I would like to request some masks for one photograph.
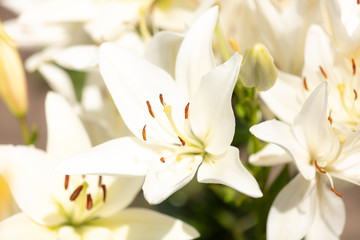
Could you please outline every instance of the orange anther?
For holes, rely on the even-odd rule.
[[[161,157],[160,160],[162,163],[165,163],[165,158],[163,157]]]
[[[86,206],[87,210],[91,210],[93,206],[93,202],[90,194],[87,194],[87,202]]]
[[[320,65],[319,67],[324,77],[327,79],[327,75],[324,70]]]
[[[146,102],[148,109],[149,112],[152,117],[155,118],[155,116],[152,109],[149,101],[146,101]]]
[[[98,185],[98,187],[101,187],[102,183],[102,176],[99,176]]]
[[[143,140],[146,141],[147,140],[146,135],[146,124],[143,128],[142,133]]]
[[[161,103],[165,108],[166,104],[163,99],[163,95],[161,94],[160,93],[159,98]]]
[[[344,196],[340,194],[332,187],[331,186],[331,190],[338,196],[342,198],[344,198]]]
[[[69,175],[65,175],[65,178],[64,187],[66,191],[68,188],[69,181],[70,177]]]
[[[185,108],[185,119],[188,119],[189,111],[189,104],[191,103],[188,103]]]
[[[304,77],[303,80],[303,82],[305,90],[309,91],[309,89],[307,83],[306,77]]]
[[[354,89],[353,88],[354,95],[354,99],[355,101],[358,97],[357,91]]]
[[[327,172],[319,167],[316,160],[314,162],[316,167],[319,171],[321,173],[326,174]]]
[[[106,196],[107,190],[106,192],[106,187],[103,183],[101,186],[101,187],[103,191],[103,202],[107,201],[106,200]]]
[[[352,63],[353,73],[354,76],[356,73],[356,64],[354,59],[352,59]],[[358,5],[359,3],[360,0],[358,0]]]
[[[333,120],[331,116],[332,111],[330,110],[328,118],[328,120],[332,126]]]
[[[185,147],[185,143],[186,143],[182,138],[178,136],[179,139],[183,147],[184,145]]]
[[[70,201],[72,201],[76,200],[76,199],[82,190],[83,189],[83,185],[80,185],[80,187],[79,185],[71,195],[70,197]]]

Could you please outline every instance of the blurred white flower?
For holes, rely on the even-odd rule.
[[[48,126],[48,137],[47,152],[32,147],[18,146],[1,146],[1,173],[7,181],[18,205],[23,212],[15,215],[0,223],[0,239],[12,239],[75,239],[137,239],[141,238],[152,239],[190,239],[198,237],[197,231],[185,223],[162,214],[150,210],[134,208],[124,209],[129,205],[141,188],[143,177],[76,176],[64,175],[54,171],[55,166],[70,154],[90,147],[90,143],[84,128],[66,101],[60,96],[50,92],[46,99],[46,115]]]
[[[343,196],[334,189],[333,177],[335,177],[355,184],[360,185],[360,155],[358,151],[360,144],[360,131],[343,131],[331,126],[327,116],[328,86],[327,82],[323,82],[316,88],[305,102],[301,110],[295,119],[292,125],[276,120],[271,120],[261,123],[250,128],[251,133],[260,139],[277,145],[286,151],[294,162],[302,176],[297,177],[283,189],[275,201],[269,213],[267,234],[269,239],[302,239],[306,234],[308,239],[338,239],[343,230],[345,219],[345,212],[343,204],[338,198]],[[267,158],[267,165],[279,163],[278,159]],[[330,183],[330,188],[323,182],[325,175]],[[254,157],[251,161],[257,161]],[[332,189],[333,195],[329,194]]]
[[[189,182],[193,177],[199,167],[198,181],[206,183],[219,183],[227,185],[245,194],[259,198],[262,194],[255,179],[244,167],[239,158],[239,152],[237,148],[229,146],[233,139],[235,123],[231,102],[231,97],[237,78],[242,57],[236,53],[230,60],[223,64],[215,67],[211,45],[213,32],[217,21],[218,7],[209,10],[196,20],[187,33],[182,42],[176,58],[175,73],[175,80],[164,70],[137,57],[113,44],[107,43],[102,45],[100,49],[100,67],[101,73],[119,111],[128,127],[138,139],[122,138],[105,143],[77,156],[83,159],[75,161],[69,160],[67,164],[62,164],[61,170],[70,173],[96,173],[142,175],[146,174],[145,182],[143,188],[145,197],[149,202],[154,204],[159,203]],[[119,165],[118,158],[129,160]],[[82,165],[86,160],[86,166]]]

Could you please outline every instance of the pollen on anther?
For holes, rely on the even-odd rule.
[[[327,79],[327,75],[323,68],[320,66],[319,65],[320,70],[325,78]]]
[[[330,110],[328,118],[328,120],[332,126],[333,120],[331,116],[332,111]]]
[[[356,64],[354,59],[352,59],[352,63],[353,73],[354,76],[356,73]],[[360,0],[358,0],[358,5],[359,3]]]
[[[90,194],[87,194],[87,202],[86,206],[87,210],[91,210],[93,206],[93,203],[92,198]]]
[[[354,89],[353,88],[354,95],[354,99],[355,101],[358,97],[357,91]]]
[[[101,187],[102,183],[102,176],[99,176],[98,185],[98,187]]]
[[[162,163],[165,163],[165,158],[163,157],[161,157],[160,160]]]
[[[163,99],[163,95],[161,94],[160,93],[159,98],[161,103],[165,108],[166,104]]]
[[[189,104],[191,103],[188,103],[185,108],[185,119],[188,119],[189,111]]]
[[[107,193],[106,189],[106,185],[102,184],[101,187],[103,191],[103,202],[107,201],[106,200],[106,195],[107,197],[106,193]]]
[[[303,83],[305,90],[309,91],[309,89],[307,83],[306,77],[303,78]]]
[[[147,140],[146,135],[146,125],[144,125],[142,132],[142,136],[144,141],[146,141]]]
[[[186,142],[180,137],[178,136],[179,139],[183,147],[184,145],[185,147]]]
[[[360,0],[357,0],[357,4],[360,5]]]
[[[77,187],[71,195],[69,199],[71,200],[69,201],[73,201],[76,200],[76,199],[79,195],[83,188],[83,185],[81,185]]]
[[[319,167],[316,160],[314,162],[316,167],[320,173],[326,174],[328,172],[324,170]]]
[[[70,176],[69,175],[65,175],[65,178],[64,187],[66,191],[68,188]]]
[[[146,102],[148,109],[149,112],[152,117],[155,118],[155,117],[154,113],[152,109],[149,101],[146,101]]]
[[[344,198],[344,196],[339,193],[332,187],[331,186],[331,190],[338,196],[342,198]]]

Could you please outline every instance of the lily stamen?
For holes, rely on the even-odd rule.
[[[65,178],[64,187],[66,191],[68,188],[70,176],[69,175],[65,175]]]
[[[81,185],[77,187],[71,195],[69,199],[71,200],[69,201],[75,201],[77,197],[78,197],[81,192],[83,188],[83,185]]]
[[[165,108],[166,104],[163,99],[163,95],[161,94],[160,93],[159,98],[161,103]]]
[[[354,95],[354,99],[355,101],[358,97],[357,91],[354,89],[353,88]]]
[[[352,63],[353,73],[354,76],[356,73],[356,64],[354,59],[352,59]],[[360,0],[358,1],[358,5],[359,3]]]
[[[102,183],[102,176],[99,176],[98,185],[98,187],[101,187]]]
[[[331,109],[328,116],[328,120],[332,126],[333,120],[331,116],[332,111]]]
[[[87,210],[91,210],[93,206],[93,202],[91,196],[91,194],[87,194],[87,202],[86,206]]]
[[[305,90],[309,91],[309,89],[307,83],[306,77],[303,78],[303,83]]]
[[[315,163],[315,167],[317,168],[320,173],[326,174],[328,172],[319,167],[319,165],[318,165],[316,160],[313,162]]]
[[[189,119],[188,118],[189,113],[188,115],[189,110],[189,104],[191,103],[188,103],[185,108],[185,119]]]
[[[320,69],[324,77],[327,79],[327,75],[322,67],[323,66],[319,66]]]
[[[146,101],[146,102],[148,109],[149,112],[152,117],[155,118],[155,116],[149,101]]]
[[[185,147],[186,142],[180,137],[178,136],[179,139],[183,147],[184,145]]]
[[[106,200],[106,196],[107,190],[106,189],[106,185],[102,184],[101,187],[103,191],[103,202],[107,201]]]
[[[142,132],[142,136],[144,141],[146,141],[147,140],[146,135],[146,125],[144,125]]]
[[[338,196],[342,198],[344,198],[344,196],[339,193],[332,187],[331,186],[331,190]]]
[[[160,160],[162,163],[165,163],[165,158],[163,157],[161,157]]]

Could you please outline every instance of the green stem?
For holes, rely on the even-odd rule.
[[[21,130],[25,144],[28,145],[32,142],[29,141],[31,141],[30,137],[30,133],[27,125],[26,118],[27,117],[23,116],[18,118],[19,120]]]
[[[228,49],[227,42],[221,29],[218,23],[215,28],[215,34],[217,38],[219,48],[221,53],[224,60],[225,61],[226,61],[230,58],[230,54]]]

